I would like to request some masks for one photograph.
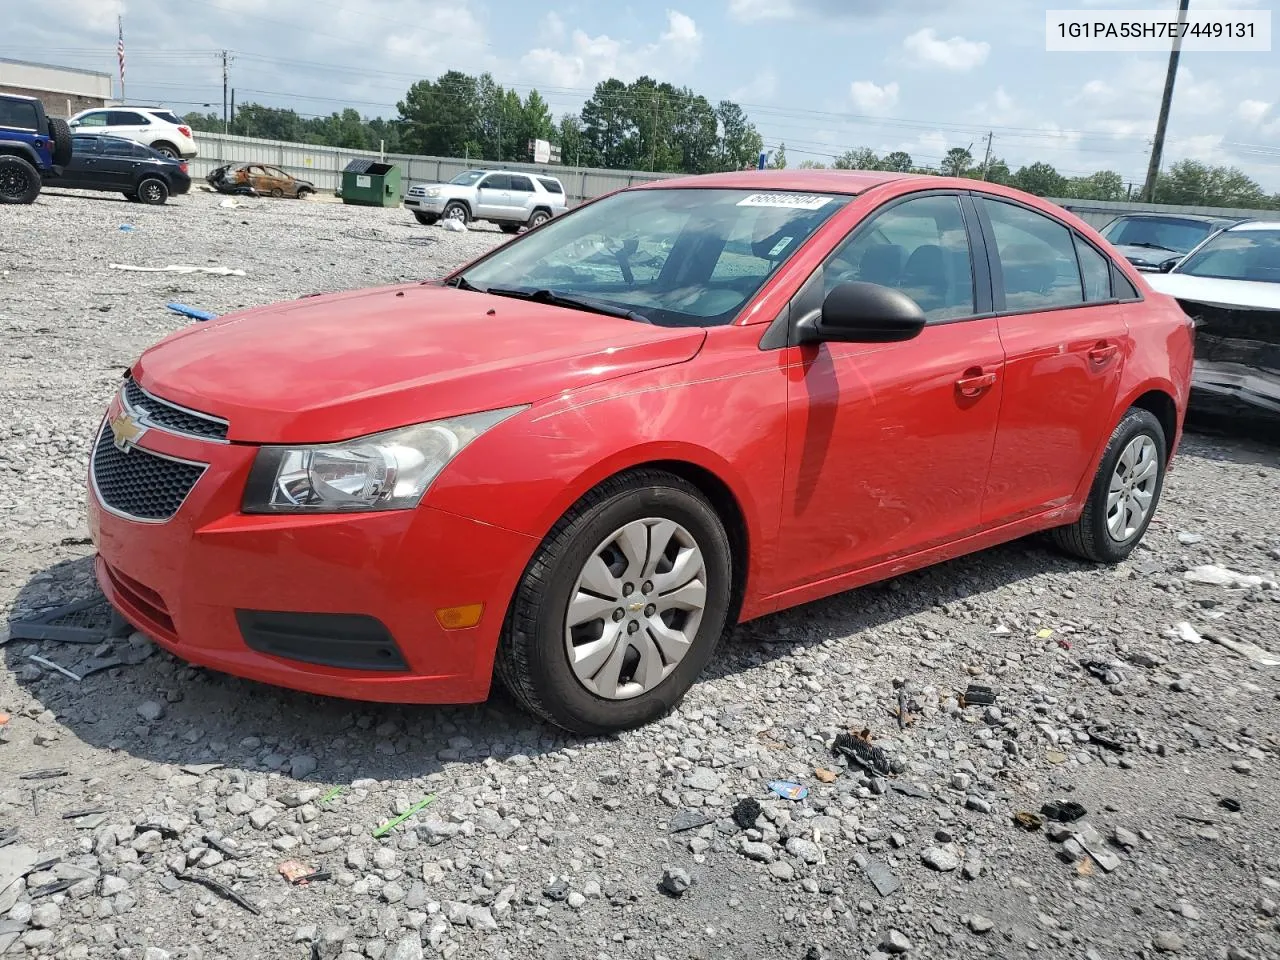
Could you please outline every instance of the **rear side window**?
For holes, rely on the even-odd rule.
[[[38,130],[38,116],[35,105],[29,102],[0,100],[0,126],[33,131]]]
[[[157,118],[171,124],[178,125],[184,124],[180,117],[169,111],[155,111],[151,114]]]
[[[564,191],[560,183],[554,179],[544,178],[538,178],[538,181],[547,192],[553,194],[562,195]]]
[[[1090,302],[1104,301],[1111,299],[1111,261],[1078,236],[1074,237],[1084,284],[1085,301]]]
[[[110,156],[117,156],[132,157],[135,143],[114,137],[95,138],[101,145],[101,153]]]
[[[990,220],[996,243],[1002,277],[1005,309],[1011,311],[1033,311],[1084,303],[1082,279],[1070,230],[1052,219],[1017,205],[982,197],[982,203]]]
[[[131,111],[108,111],[108,125],[115,126],[134,126],[149,125],[150,121],[143,115],[139,113]]]
[[[511,190],[523,192],[534,192],[534,188],[532,183],[528,177],[514,175],[510,176]]]
[[[155,159],[155,153],[149,148],[144,145],[136,143],[129,143],[129,155],[136,159]]]

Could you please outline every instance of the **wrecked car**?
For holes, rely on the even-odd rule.
[[[317,190],[313,182],[294,177],[278,167],[259,164],[242,163],[221,165],[206,176],[206,181],[219,193],[256,196],[286,197],[304,199]]]
[[[1192,387],[1192,405],[1271,418],[1280,417],[1280,221],[1251,221],[1232,225],[1202,242],[1168,272],[1148,275],[1152,287],[1175,298],[1196,324],[1195,359]]]

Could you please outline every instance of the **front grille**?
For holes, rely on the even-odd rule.
[[[148,394],[132,379],[127,379],[124,389],[124,400],[127,405],[141,420],[162,430],[212,440],[226,440],[229,425],[221,419],[188,410]]]
[[[111,510],[133,519],[156,522],[170,519],[177,511],[206,468],[202,465],[170,459],[136,447],[124,452],[115,446],[111,430],[105,423],[96,442],[91,465],[93,483],[101,502]]]

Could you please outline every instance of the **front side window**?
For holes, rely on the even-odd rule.
[[[850,198],[828,194],[758,193],[749,190],[648,188],[621,192],[586,205],[502,247],[461,275],[466,284],[481,290],[493,288],[532,294],[541,292],[590,300],[616,310],[631,311],[662,326],[710,326],[730,324],[767,281]]]
[[[857,229],[835,252],[824,267],[824,286],[827,293],[840,283],[855,281],[870,282],[903,290],[916,301],[930,320],[954,319],[975,313],[972,260],[959,198],[947,195],[924,196],[896,204]]]
[[[103,127],[107,126],[108,114],[104,111],[99,111],[86,114],[77,120],[77,126],[82,127]]]
[[[533,192],[533,184],[527,177],[515,175],[510,176],[510,189],[522,192]]]
[[[108,123],[112,126],[138,126],[149,125],[150,121],[144,115],[131,111],[110,111],[108,117]]]
[[[510,177],[505,174],[491,174],[480,184],[480,188],[486,190],[511,190],[511,184]]]
[[[1201,277],[1260,282],[1280,283],[1280,229],[1261,228],[1257,229],[1238,229],[1221,232],[1179,263],[1173,272]]]
[[[981,202],[989,217],[997,248],[1006,310],[1025,312],[1079,304],[1084,301],[1082,280],[1070,229],[1048,217],[1011,203],[982,198]]]

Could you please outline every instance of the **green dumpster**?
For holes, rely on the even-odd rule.
[[[400,169],[394,164],[359,158],[350,161],[343,170],[341,189],[341,196],[344,204],[393,207],[402,204]]]

